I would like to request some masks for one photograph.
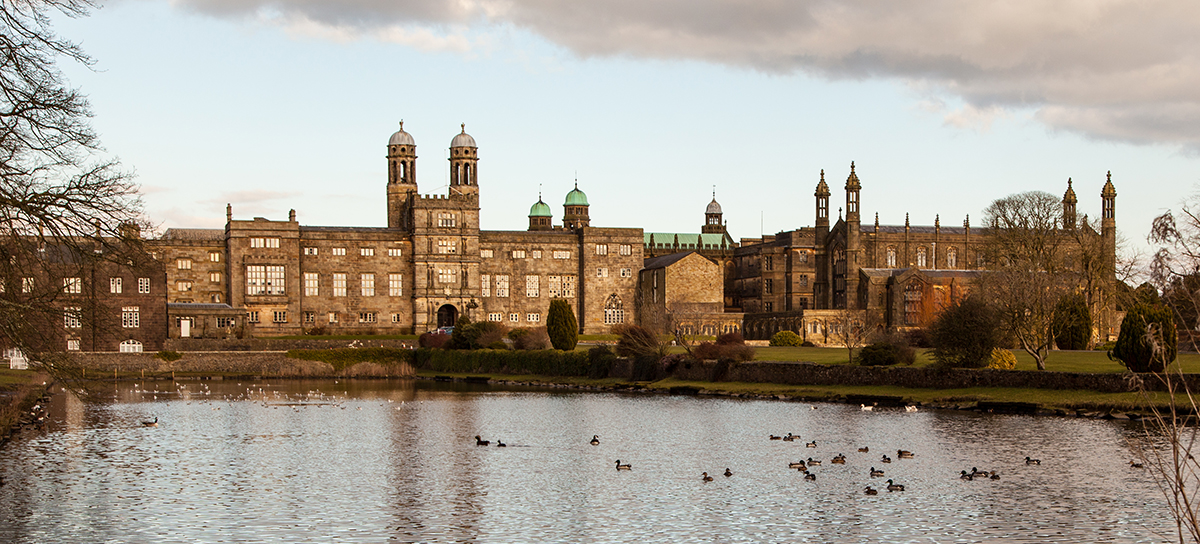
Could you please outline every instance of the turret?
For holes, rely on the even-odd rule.
[[[707,206],[705,214],[705,223],[702,227],[701,233],[714,233],[718,234],[724,232],[722,217],[722,208],[715,198],[715,189],[712,200]]]
[[[829,198],[831,194],[828,186],[824,178],[823,168],[820,173],[820,179],[814,194],[816,207],[815,223],[816,243],[817,247],[823,247],[829,230]]]
[[[589,209],[589,204],[585,193],[578,189],[577,180],[574,189],[567,194],[564,204],[564,209],[563,226],[568,229],[574,229],[582,227],[586,227],[590,225]]]
[[[859,266],[863,261],[862,257],[860,214],[860,197],[861,185],[858,177],[855,172],[855,163],[851,161],[851,171],[845,183],[846,199],[846,223],[845,227],[846,255],[845,282],[845,308],[850,309],[857,309],[858,303],[858,292]]]
[[[399,130],[391,136],[387,147],[388,177],[387,193],[388,223],[389,228],[411,229],[411,212],[408,201],[417,193],[416,170],[416,146],[413,137],[403,129],[403,121],[401,121]]]
[[[1068,188],[1064,194],[1062,202],[1063,210],[1063,216],[1062,221],[1064,229],[1074,229],[1076,225],[1076,207],[1078,199],[1072,187],[1072,179],[1068,178]]]
[[[477,173],[478,151],[475,140],[465,132],[465,122],[461,127],[461,133],[453,138],[450,147],[450,195],[451,199],[457,195],[478,197],[478,177]]]
[[[530,208],[529,217],[529,231],[539,231],[552,230],[552,215],[551,208],[545,203],[544,203],[539,193],[539,200]]]

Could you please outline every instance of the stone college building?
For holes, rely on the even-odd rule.
[[[566,195],[561,223],[555,226],[550,206],[540,199],[531,206],[527,231],[486,231],[479,224],[480,197],[479,148],[464,128],[450,142],[450,185],[445,195],[423,195],[418,192],[417,143],[402,125],[387,141],[387,227],[325,227],[300,225],[293,209],[287,220],[235,219],[229,207],[225,229],[170,229],[154,243],[158,258],[166,264],[171,336],[226,337],[240,332],[250,336],[294,335],[321,328],[328,334],[376,334],[418,333],[454,324],[459,316],[501,322],[510,327],[543,326],[551,299],[568,299],[585,334],[607,333],[612,325],[633,322],[637,275],[643,264],[641,228],[605,228],[591,226],[588,198],[577,186]]]

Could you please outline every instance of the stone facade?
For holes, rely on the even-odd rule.
[[[528,231],[485,231],[480,228],[479,154],[474,139],[463,131],[452,139],[450,150],[451,183],[446,195],[418,194],[416,141],[402,128],[388,140],[387,227],[317,227],[300,225],[293,210],[286,222],[265,219],[237,220],[229,208],[224,232],[201,229],[172,229],[154,244],[168,267],[172,303],[212,303],[224,301],[246,313],[246,334],[253,336],[292,335],[315,329],[345,334],[422,332],[454,324],[459,316],[500,321],[511,327],[542,327],[552,297],[570,300],[584,334],[606,333],[612,325],[632,321],[636,278],[642,259],[642,229],[591,227],[586,195],[575,186],[564,203],[564,225],[554,226],[547,206],[539,200]],[[178,317],[190,313],[186,306],[172,304]]]
[[[726,312],[724,301],[724,280],[721,266],[696,251],[689,251],[645,259],[643,268],[639,274],[638,301],[638,320],[641,325],[657,332],[664,332],[678,330],[686,334],[701,334],[711,336],[731,332],[741,332],[742,314],[737,312]]]
[[[982,252],[989,230],[971,227],[969,215],[960,227],[943,227],[936,216],[932,226],[912,226],[906,216],[905,225],[880,225],[876,214],[874,224],[861,224],[861,183],[852,164],[845,186],[845,215],[830,227],[830,191],[822,173],[815,192],[816,216],[814,228],[803,228],[754,239],[742,239],[734,252],[733,293],[725,296],[740,301],[746,313],[746,338],[767,338],[777,330],[792,330],[803,335],[828,336],[829,317],[819,313],[823,310],[869,311],[882,327],[896,329],[926,326],[943,307],[966,293],[972,280],[986,267]],[[1070,182],[1062,200],[1064,229],[1082,229],[1081,234],[1102,240],[1109,273],[1113,273],[1115,260],[1115,192],[1110,177],[1101,191],[1102,215],[1099,233],[1076,223],[1076,197]],[[1099,316],[1094,336],[1100,340],[1114,338],[1119,326],[1114,310],[1094,311]],[[1115,283],[1115,275],[1106,281]]]

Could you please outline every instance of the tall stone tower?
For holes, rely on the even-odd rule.
[[[830,285],[829,266],[830,258],[827,248],[829,229],[829,198],[831,194],[828,186],[824,178],[824,172],[822,168],[819,182],[814,193],[816,210],[815,221],[815,240],[816,252],[815,256],[814,301],[814,309],[825,309],[830,308]]]
[[[1102,205],[1101,233],[1104,243],[1106,264],[1109,274],[1115,276],[1116,229],[1115,212],[1115,202],[1117,194],[1111,180],[1111,171],[1109,171],[1101,193]]]
[[[1068,180],[1068,189],[1064,194],[1062,202],[1063,208],[1063,216],[1062,221],[1064,229],[1074,229],[1076,226],[1076,213],[1077,197],[1072,187],[1072,181],[1070,177]]]
[[[855,172],[855,163],[851,161],[851,171],[845,184],[846,198],[846,226],[845,239],[846,243],[844,263],[839,265],[845,278],[844,293],[844,300],[845,308],[852,309],[858,309],[858,290],[859,268],[863,260],[861,238],[860,200],[861,186],[859,179]]]
[[[401,121],[399,130],[390,137],[387,150],[388,172],[387,199],[388,228],[408,230],[412,230],[412,215],[411,200],[417,192],[416,169],[416,146],[413,137],[403,129],[403,121]]]
[[[465,123],[461,125],[462,132],[454,137],[451,143],[449,160],[451,165],[450,178],[450,193],[460,195],[471,195],[478,196],[478,183],[477,174],[478,152],[475,140],[469,135],[465,133]]]

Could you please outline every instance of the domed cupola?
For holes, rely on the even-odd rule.
[[[722,208],[715,198],[715,189],[712,201],[707,205],[705,213],[705,223],[702,228],[702,233],[721,233],[724,231],[722,221]]]
[[[403,121],[400,121],[400,129],[390,137],[387,148],[388,178],[387,192],[388,198],[388,224],[390,228],[410,228],[408,204],[411,195],[417,193],[416,162],[416,147],[414,138],[403,129]]]
[[[539,200],[530,208],[529,217],[529,231],[542,230],[552,230],[552,211],[548,204],[545,203],[539,194]]]
[[[465,122],[461,127],[461,132],[453,138],[450,146],[451,178],[451,197],[458,195],[478,195],[478,183],[477,174],[478,152],[475,140],[465,132]]]
[[[586,227],[590,225],[589,210],[589,204],[585,193],[578,189],[577,180],[574,189],[567,194],[564,204],[564,227],[571,229],[581,227]]]

